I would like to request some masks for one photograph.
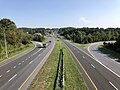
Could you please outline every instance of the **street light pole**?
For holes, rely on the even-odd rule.
[[[6,37],[5,28],[4,31],[4,40],[5,46],[6,56],[8,59],[7,47],[6,41]]]

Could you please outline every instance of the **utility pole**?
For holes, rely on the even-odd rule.
[[[5,47],[6,57],[8,58],[7,48],[6,39],[5,27],[3,25],[2,27],[1,18],[0,20],[0,29],[3,30],[4,36],[4,41]]]
[[[6,56],[8,59],[7,47],[6,41],[6,37],[5,28],[4,31],[4,40],[5,46]]]

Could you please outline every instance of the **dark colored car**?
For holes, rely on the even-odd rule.
[[[43,48],[46,48],[46,44],[43,44]]]

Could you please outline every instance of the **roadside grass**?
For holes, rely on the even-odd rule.
[[[70,40],[66,40],[66,41],[71,42],[80,47],[81,48],[85,48],[91,44],[82,44],[76,43]]]
[[[34,46],[31,42],[30,44],[23,45],[18,48],[16,48],[10,47],[14,49],[8,50],[8,56],[9,58],[13,57],[18,54],[31,49],[35,47],[35,44]],[[1,52],[0,55],[0,62],[6,60],[7,59],[5,55],[5,51],[3,52]],[[49,37],[47,36],[45,36],[45,38],[42,43],[45,43],[49,41]]]
[[[49,37],[47,36],[45,36],[45,39],[40,43],[45,43],[49,41]]]
[[[64,81],[65,79],[64,84],[64,88],[62,89],[67,90],[88,90],[88,88],[86,84],[82,78],[78,70],[76,65],[67,49],[65,47],[60,40],[56,39],[56,43],[55,48],[54,48],[52,53],[50,55],[48,59],[45,63],[44,65],[35,78],[31,84],[28,90],[53,90],[55,77],[56,77],[57,68],[59,57],[60,49],[63,49],[64,55]],[[57,90],[63,90],[60,88],[56,85],[57,86],[56,89]]]
[[[18,54],[25,51],[30,50],[30,49],[35,47],[31,42],[30,44],[24,45],[20,46],[22,47],[11,49],[13,50],[8,50],[8,54],[9,58],[13,57]],[[8,58],[5,57],[5,53],[1,53],[0,56],[1,56],[0,61],[0,62],[6,60]]]
[[[82,48],[85,48],[89,46],[91,44],[85,44],[73,43]]]
[[[120,62],[120,53],[118,53],[112,50],[106,48],[102,45],[101,44],[98,48],[102,53],[106,54],[113,59],[116,59],[117,62]],[[117,59],[118,59],[118,60],[117,61]]]

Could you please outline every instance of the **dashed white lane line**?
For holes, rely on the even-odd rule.
[[[81,57],[86,58],[84,56]]]
[[[70,43],[72,45],[84,53],[84,54],[88,55],[90,57],[98,62],[100,64],[118,77],[120,78],[120,75],[110,69],[110,68],[109,68],[97,59],[95,58],[92,53],[90,52],[90,50],[89,50],[90,46],[88,47],[88,50],[91,55],[90,55],[84,51],[86,52],[74,45],[75,45]],[[91,55],[92,55],[92,56]]]
[[[114,90],[118,90],[118,89],[113,83],[109,81],[110,85],[116,89]]]
[[[30,64],[34,61],[32,61],[28,64]]]
[[[16,68],[16,66],[12,67],[15,68]]]
[[[23,63],[25,62],[23,61],[22,61]]]
[[[29,60],[27,58],[24,60]]]
[[[7,70],[6,73],[9,73],[10,71],[11,70]]]
[[[90,65],[94,68],[96,67],[92,64]]]
[[[0,79],[2,76],[3,75],[0,75]]]
[[[37,55],[40,56],[41,56],[41,54]]]
[[[8,80],[8,82],[9,82],[17,76],[17,75],[16,73],[13,77]]]
[[[21,65],[21,63],[17,64],[20,65]]]
[[[29,58],[30,58],[30,57],[29,56]]]

